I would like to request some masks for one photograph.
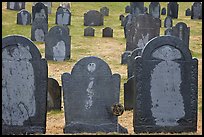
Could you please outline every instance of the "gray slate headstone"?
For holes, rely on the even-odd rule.
[[[191,16],[191,12],[190,8],[188,8],[185,13],[185,16]]]
[[[191,19],[202,19],[202,3],[200,2],[194,2],[191,8]]]
[[[169,16],[167,16],[164,21],[164,27],[167,28],[171,28],[173,25],[173,21],[171,17]]]
[[[164,35],[173,35],[173,31],[172,28],[168,28],[164,31]]]
[[[130,57],[128,57],[131,53],[131,51],[125,51],[121,56],[121,64],[127,64],[128,62],[128,58]]]
[[[69,34],[69,29],[65,26],[55,26],[51,28],[48,33],[45,37],[45,57],[47,60],[62,61],[70,59],[71,53],[71,36]]]
[[[48,14],[51,14],[52,4],[52,2],[40,2],[42,3],[48,7]],[[33,2],[33,6],[37,3],[39,2]]]
[[[65,124],[64,133],[75,133],[88,132],[92,133],[99,132],[120,132],[127,133],[127,129],[121,127],[118,123],[118,118],[112,112],[112,108],[111,108],[114,104],[119,103],[120,87],[120,74],[112,74],[112,73],[108,64],[99,58],[91,56],[92,57],[87,57],[83,58],[76,63],[73,68],[71,73],[64,73],[62,76],[62,83],[64,100],[65,118]]]
[[[100,9],[100,13],[104,14],[102,15],[105,16],[109,16],[109,9],[107,7],[103,7],[101,8]]]
[[[144,2],[130,2],[130,13],[133,14],[137,15],[145,13],[144,12]]]
[[[153,16],[155,18],[160,18],[160,3],[158,2],[151,2],[149,6],[149,14]]]
[[[84,29],[84,36],[94,36],[95,34],[95,29],[91,27],[88,27]]]
[[[25,9],[25,2],[7,2],[7,9],[19,11],[23,9]]]
[[[192,59],[191,53],[187,46],[178,38],[174,36],[160,36],[162,37],[157,37],[148,42],[143,51],[141,57],[138,56],[135,61],[135,70],[134,72],[135,82],[134,103],[133,114],[134,132],[136,133],[147,132],[145,133],[160,132],[197,132],[197,124],[198,88],[198,60],[195,58]]]
[[[41,2],[37,2],[36,4],[32,6],[32,21],[33,23],[35,19],[38,18],[43,19],[43,17],[48,24],[48,7],[42,3]]]
[[[130,13],[130,6],[128,4],[125,8],[125,13]]]
[[[38,49],[31,40],[19,35],[13,35],[2,38],[2,135],[8,134],[12,135],[23,134],[33,134],[37,133],[44,134],[46,131],[46,110],[47,86],[48,74],[47,61],[41,58],[41,55]]]
[[[84,26],[102,26],[104,22],[104,18],[103,13],[102,15],[99,11],[95,10],[90,10],[86,13],[84,13]]]
[[[31,23],[31,15],[27,10],[23,9],[21,11],[17,13],[17,24],[22,25],[30,25]]]
[[[119,17],[119,20],[122,21],[124,17],[124,15],[122,13]]]
[[[177,19],[178,18],[179,4],[176,2],[169,2],[167,5],[167,16],[170,16],[173,20],[173,18]]]
[[[161,13],[161,15],[166,15],[166,8],[162,8]]]
[[[57,9],[56,14],[56,18],[55,23],[59,25],[71,25],[71,11],[70,13],[69,9],[59,6]]]
[[[107,27],[103,29],[102,32],[102,37],[113,37],[113,29],[109,27]]]

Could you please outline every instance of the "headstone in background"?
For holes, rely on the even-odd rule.
[[[109,9],[107,7],[103,7],[101,8],[100,9],[100,13],[104,14],[102,15],[105,16],[109,16]]]
[[[202,3],[200,2],[194,2],[191,8],[191,19],[202,19]]]
[[[84,36],[94,36],[95,34],[95,29],[91,27],[88,27],[84,29]]]
[[[148,8],[146,7],[144,7],[144,13],[148,14],[146,13],[148,13]]]
[[[176,2],[169,2],[167,5],[167,16],[169,16],[173,19],[177,19],[178,18],[179,4]]]
[[[149,6],[149,14],[153,16],[155,18],[160,18],[160,3],[158,2],[151,2]]]
[[[17,24],[22,25],[30,25],[31,23],[31,15],[27,10],[23,9],[17,13]]]
[[[60,6],[69,10],[70,12],[71,10],[71,2],[60,2]]]
[[[120,74],[112,74],[111,70],[107,63],[99,58],[91,56],[92,57],[87,57],[83,58],[76,63],[72,69],[71,73],[64,73],[62,76],[62,82],[64,102],[65,116],[65,124],[64,133],[77,133],[86,132],[90,133],[101,132],[120,132],[127,133],[127,129],[123,128],[118,123],[118,119],[114,112],[114,105],[119,103],[120,87]],[[120,110],[123,108],[119,108]]]
[[[55,23],[59,25],[70,25],[71,23],[71,12],[66,8],[64,8],[60,6],[60,7],[57,8],[56,14],[56,18]]]
[[[47,6],[48,10],[48,14],[51,14],[52,4],[52,2],[40,2]],[[37,3],[39,2],[33,2],[33,6]]]
[[[173,35],[173,31],[172,28],[167,28],[164,33],[164,35]]]
[[[130,6],[128,4],[125,8],[125,13],[130,13]]]
[[[127,64],[128,60],[128,56],[131,54],[131,51],[125,51],[121,56],[121,64]]]
[[[48,7],[42,3],[41,2],[37,2],[36,4],[32,6],[32,21],[33,23],[36,18],[45,19],[45,20],[48,24]]]
[[[171,17],[169,16],[167,16],[164,21],[164,26],[165,28],[169,28],[173,26],[173,21]]]
[[[70,37],[69,32],[66,26],[55,26],[51,28],[48,33],[45,37],[45,57],[47,60],[62,61],[70,59],[71,53],[71,35]]]
[[[88,12],[84,14],[84,26],[103,26],[104,20],[104,18],[103,13],[102,15],[99,11],[95,10],[89,10]]]
[[[192,59],[192,56],[188,47],[184,44],[182,40],[174,36],[162,36],[153,39],[146,45],[142,53],[141,57],[138,56],[135,61],[135,87],[133,115],[134,131],[136,133],[140,133],[144,132],[148,133],[163,132],[161,133],[170,132],[176,133],[179,132],[197,132],[197,126],[198,86],[198,60],[195,58]]]
[[[166,15],[166,8],[162,8],[161,13],[161,15]]]
[[[191,16],[191,12],[190,8],[188,8],[185,13],[185,16]]]
[[[107,27],[103,29],[102,32],[102,37],[113,37],[113,29],[109,27]]]
[[[137,15],[145,13],[144,12],[144,2],[130,2],[130,13],[133,14]]]
[[[124,15],[122,13],[119,17],[119,20],[122,21],[124,17]]]
[[[41,58],[41,55],[38,49],[32,41],[22,36],[17,35],[5,36],[7,37],[2,38],[2,134],[5,135],[9,134],[11,135],[34,134],[36,133],[41,134],[45,134],[46,130],[46,105],[48,73],[47,62],[46,60]]]
[[[23,9],[25,9],[25,2],[7,2],[7,9],[19,11]]]

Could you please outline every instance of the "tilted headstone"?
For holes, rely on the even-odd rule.
[[[200,2],[194,2],[191,8],[191,19],[202,19],[202,3]]]
[[[21,11],[17,13],[17,24],[24,25],[30,25],[31,23],[31,15],[27,10],[23,9]]]
[[[197,117],[198,95],[198,60],[195,58],[192,59],[191,53],[188,47],[184,44],[182,40],[174,36],[162,36],[153,39],[146,45],[142,53],[141,57],[138,56],[135,61],[135,82],[134,103],[133,114],[134,132],[137,133],[146,132],[150,133],[155,132],[197,132]]]
[[[173,31],[172,28],[168,28],[164,31],[164,35],[173,35]]]
[[[122,13],[119,17],[120,22],[122,19],[123,21],[124,16]]]
[[[130,2],[130,13],[133,14],[137,15],[145,13],[144,12],[144,2]]]
[[[102,37],[113,37],[113,29],[109,27],[107,27],[103,29],[102,32]]]
[[[167,16],[164,21],[164,27],[167,28],[171,28],[173,25],[173,21],[171,17],[169,16]]]
[[[55,26],[50,29],[48,34],[45,37],[45,57],[47,60],[62,61],[70,59],[71,53],[71,36],[69,36],[69,29],[66,28],[66,26]]]
[[[121,64],[127,64],[128,60],[129,57],[128,57],[131,53],[131,51],[125,51],[121,56]]]
[[[103,13],[102,15],[99,11],[95,10],[89,10],[88,12],[84,14],[84,26],[102,26],[104,22],[104,18]]]
[[[166,8],[162,8],[161,13],[161,15],[166,15]]]
[[[87,57],[83,58],[77,62],[70,73],[64,73],[62,76],[62,82],[64,102],[65,116],[65,124],[64,133],[73,133],[88,132],[92,133],[99,132],[122,132],[127,133],[127,130],[119,125],[117,116],[122,114],[122,107],[115,107],[114,108],[115,104],[119,104],[120,86],[120,74],[112,74],[111,70],[107,63],[101,59],[96,57],[90,56],[92,57]],[[118,114],[115,113],[116,108],[118,108]]]
[[[189,43],[190,33],[190,27],[188,27],[186,26],[188,25],[183,22],[178,22],[173,28],[172,26],[173,34],[174,36],[179,37],[179,39],[183,40],[186,46],[189,47]]]
[[[19,11],[23,9],[25,9],[25,2],[7,2],[7,9]]]
[[[149,6],[149,14],[153,16],[155,18],[160,18],[160,3],[158,2],[151,2]]]
[[[191,16],[191,12],[190,8],[188,8],[185,13],[185,16]]]
[[[32,22],[31,33],[31,40],[33,41],[44,42],[45,38],[45,36],[48,32],[48,25],[45,19],[43,18],[37,18]]]
[[[105,16],[109,16],[109,9],[107,7],[103,7],[101,8],[100,9],[100,13],[104,14],[102,15]]]
[[[130,6],[128,4],[125,8],[125,13],[130,13]]]
[[[48,93],[47,98],[47,111],[54,110],[61,110],[61,97],[62,99],[61,90],[61,86],[59,86],[58,81],[53,78],[48,78],[48,89],[47,93],[48,91],[47,95]]]
[[[48,7],[44,4],[40,2],[37,2],[36,4],[32,6],[32,21],[33,23],[35,19],[38,18],[43,19],[43,17],[48,24]]]
[[[56,12],[56,18],[55,23],[59,25],[70,25],[71,23],[71,12],[66,8],[64,8],[60,6],[60,8],[59,6]]]
[[[173,20],[173,18],[177,19],[178,18],[179,4],[176,2],[169,2],[167,5],[167,16],[170,16]]]
[[[47,84],[48,74],[47,61],[41,58],[41,55],[38,49],[32,41],[22,36],[17,35],[5,36],[7,37],[2,38],[2,135],[9,134],[32,134],[39,133],[44,134],[46,131],[46,110]]]
[[[95,34],[95,29],[91,27],[88,27],[84,29],[84,36],[94,36]]]

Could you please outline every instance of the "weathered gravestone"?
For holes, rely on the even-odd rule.
[[[43,3],[46,7],[47,5],[48,10],[48,14],[51,14],[52,4],[52,2],[40,2]],[[33,2],[33,6],[37,3],[39,2]]]
[[[17,24],[23,25],[27,25],[31,24],[31,15],[27,10],[23,9],[21,11],[17,13]]]
[[[134,131],[135,133],[148,132],[195,132],[197,129],[197,120],[198,78],[198,60],[194,58],[193,60],[189,49],[180,39],[174,36],[162,36],[153,39],[146,45],[142,53],[141,57],[138,56],[135,61],[135,83],[134,102],[133,115]]]
[[[188,8],[185,13],[185,16],[191,16],[191,12],[190,8]]]
[[[120,74],[112,74],[108,64],[99,58],[91,56],[92,57],[87,57],[83,58],[77,62],[70,73],[64,73],[62,76],[62,83],[64,99],[65,119],[65,124],[64,133],[70,133],[91,132],[91,133],[98,132],[120,132],[127,133],[127,130],[119,125],[117,116],[121,115],[123,111],[123,106],[119,105],[120,85]]]
[[[45,133],[46,129],[46,107],[48,70],[47,63],[45,59],[41,59],[41,55],[37,47],[28,39],[22,36],[16,35],[8,36],[2,39],[2,134],[24,134]]]
[[[113,37],[113,29],[109,27],[107,27],[103,29],[102,32],[102,37]]]
[[[202,19],[202,3],[200,2],[194,2],[191,8],[191,19]]]
[[[103,14],[102,14],[98,11],[94,10],[90,10],[86,13],[84,13],[84,26],[102,26],[104,22],[104,18]]]
[[[23,9],[25,9],[25,2],[7,2],[7,9],[19,11]]]
[[[144,13],[147,14],[148,12],[148,8],[146,7],[144,7]]]
[[[44,42],[45,38],[45,36],[48,32],[48,25],[45,19],[43,18],[37,18],[33,21],[31,29],[31,40],[33,41]]]
[[[127,36],[127,32],[128,34],[130,30],[130,26],[132,21],[132,17],[133,15],[132,14],[128,14],[123,20],[123,23],[122,21],[124,28],[124,33],[125,39]]]
[[[127,64],[128,60],[128,56],[131,54],[131,51],[125,51],[121,56],[121,64]]]
[[[71,51],[71,36],[69,36],[69,28],[68,28],[65,26],[55,26],[50,29],[48,34],[45,37],[45,57],[47,60],[62,61],[70,59]]]
[[[32,6],[32,21],[33,23],[36,18],[45,19],[46,23],[48,23],[48,7],[42,3],[41,2],[37,2],[36,4]]]
[[[130,2],[130,13],[133,14],[137,15],[145,13],[144,12],[144,2]]]
[[[100,13],[104,14],[102,15],[105,16],[109,16],[109,9],[107,7],[103,7],[101,8],[100,9]]]
[[[59,86],[58,82],[56,82],[58,81],[52,78],[48,78],[48,91],[47,95],[48,93],[47,98],[47,111],[54,110],[61,110],[61,86]]]
[[[173,31],[172,28],[168,28],[164,31],[164,35],[173,35]]]
[[[155,18],[160,18],[160,3],[158,2],[151,2],[149,6],[149,14],[153,16]]]
[[[167,28],[171,28],[173,24],[172,18],[169,16],[167,16],[164,21],[164,27]]]
[[[176,2],[169,2],[167,5],[167,16],[170,16],[172,18],[176,18],[177,19],[178,18],[179,4]]]
[[[166,15],[166,8],[162,8],[161,13],[161,15]]]
[[[128,4],[125,8],[125,13],[130,13],[130,6]]]
[[[183,40],[183,41],[187,47],[189,47],[189,43],[190,31],[190,27],[186,27],[188,26],[183,22],[178,22],[173,28],[172,26],[173,34],[173,35],[177,37],[182,40]]]
[[[94,36],[95,34],[95,29],[91,27],[88,27],[84,29],[84,36]]]
[[[66,8],[64,8],[60,6],[57,8],[56,14],[56,18],[55,23],[59,25],[70,25],[71,23],[71,12]]]

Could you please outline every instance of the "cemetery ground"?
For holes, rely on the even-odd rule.
[[[122,14],[126,16],[125,10],[125,6],[129,5],[129,2],[72,2],[71,5],[71,25],[68,26],[70,30],[71,40],[71,59],[63,62],[48,61],[48,77],[52,77],[58,81],[61,86],[61,75],[65,72],[70,72],[76,62],[80,59],[86,56],[96,56],[102,59],[107,62],[111,69],[113,74],[117,73],[121,75],[120,99],[120,103],[124,105],[124,101],[123,100],[124,84],[127,80],[127,65],[121,65],[121,56],[125,49],[125,40],[124,35],[123,28],[119,19],[119,15]],[[190,135],[195,134],[202,134],[202,20],[191,20],[189,16],[185,16],[185,11],[187,8],[191,8],[192,2],[178,2],[179,6],[179,14],[178,19],[173,19],[173,26],[178,22],[185,22],[190,29],[190,49],[193,57],[197,57],[199,61],[198,70],[198,131],[195,133],[177,133],[175,134],[182,135],[186,134]],[[31,25],[22,26],[16,24],[17,11],[9,10],[6,9],[6,2],[2,2],[2,37],[15,34],[22,35],[30,39],[31,37]],[[104,17],[104,26],[92,26],[95,30],[95,37],[83,37],[84,29],[88,26],[83,26],[84,18],[84,13],[90,10],[100,10],[100,8],[105,6],[109,8],[109,16]],[[53,111],[47,112],[46,134],[63,134],[63,128],[65,124],[63,106],[62,102],[62,111]],[[119,123],[124,127],[128,129],[128,134],[134,134],[133,129],[133,111],[125,111],[122,116],[119,116]],[[55,16],[57,8],[60,5],[59,2],[53,2],[52,11],[49,15],[48,24],[48,29],[56,25],[55,22]],[[113,38],[102,38],[102,29],[106,27],[111,27],[113,30]],[[40,51],[43,58],[45,57],[45,47],[44,43],[40,42],[34,42],[37,46]],[[160,35],[163,35],[165,29],[163,26],[163,22],[166,15],[161,15],[162,25],[160,29]],[[32,2],[26,2],[26,9],[31,13]],[[167,6],[167,2],[160,2],[162,8]],[[149,2],[145,2],[145,6],[148,8]],[[158,133],[161,134],[173,134],[171,133]],[[107,133],[110,134],[120,134],[118,133]],[[103,133],[94,133],[97,134],[105,134]],[[89,134],[87,133],[80,133],[83,134]]]

